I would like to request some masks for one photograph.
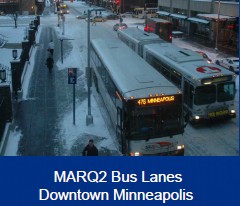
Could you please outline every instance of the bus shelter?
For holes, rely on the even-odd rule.
[[[238,50],[238,18],[230,16],[214,14],[198,14],[196,18],[198,20],[197,24],[201,24],[204,32],[206,33],[204,35],[209,41],[214,43],[215,39],[216,39],[217,29],[218,27],[218,45],[222,47],[224,47],[235,50]],[[188,18],[188,20],[192,23],[190,24],[195,24],[193,18]]]

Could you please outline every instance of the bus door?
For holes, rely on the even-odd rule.
[[[190,113],[190,115],[191,115],[193,107],[193,103],[194,87],[188,80],[184,78],[183,88],[182,89],[184,97],[183,100],[184,98],[184,111],[185,115],[186,113]]]
[[[116,135],[119,140],[120,140],[122,147],[122,153],[123,151],[123,146],[122,142],[123,144],[122,133],[122,109],[119,107],[117,107],[117,120],[116,131]]]
[[[123,128],[124,126],[123,121],[124,117],[123,113],[123,109],[119,107],[117,107],[117,118],[116,133],[117,138],[120,140],[121,144],[120,144],[121,146],[122,154],[127,154],[127,143],[125,137],[125,135],[123,133]]]
[[[117,122],[116,131],[116,135],[117,137],[121,137],[122,135],[122,109],[119,107],[117,107]]]

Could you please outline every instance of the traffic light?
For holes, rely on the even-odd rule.
[[[116,5],[119,6],[120,4],[120,0],[116,0]]]

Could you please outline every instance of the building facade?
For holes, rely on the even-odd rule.
[[[93,1],[87,0],[95,5],[110,9],[114,12],[121,13],[127,12],[130,11],[134,11],[135,8],[142,8],[146,7],[153,8],[158,6],[158,0],[130,0],[132,1],[126,0],[91,0]]]
[[[41,14],[45,6],[45,0],[0,0],[0,12],[2,12],[2,14],[9,14],[16,13],[16,12],[20,14]]]
[[[185,33],[190,37],[198,39],[203,41],[209,45],[218,45],[222,47],[226,46],[227,47],[238,51],[238,35],[239,13],[239,1],[227,1],[205,0],[206,1],[198,0],[158,0],[158,4],[159,10],[158,14],[159,18],[167,19],[173,23],[174,30],[179,30]]]

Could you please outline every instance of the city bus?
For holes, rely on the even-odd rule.
[[[143,8],[138,7],[134,8],[134,12],[133,17],[137,18],[141,18],[142,19],[146,17],[155,17],[156,15],[157,10],[158,12],[158,8],[145,8],[147,9]]]
[[[142,57],[143,57],[143,49],[144,45],[155,43],[164,43],[165,41],[159,38],[159,36],[153,33],[148,33],[143,31],[138,28],[134,27],[129,27],[128,29],[120,30],[117,31],[118,38],[122,41],[129,47],[134,51],[137,53]]]
[[[168,42],[172,42],[172,26],[173,28],[172,22],[170,22],[166,20],[158,18],[147,18],[146,21],[145,28],[144,26],[144,31],[157,34],[160,38]]]
[[[144,51],[143,58],[158,71],[169,80],[181,89],[183,93],[184,105],[184,111],[188,113],[190,122],[195,123],[208,119],[231,118],[236,118],[236,112],[234,108],[234,103],[236,87],[235,83],[236,75],[230,71],[222,67],[212,63],[209,63],[205,60],[197,53],[187,49],[183,49],[169,43],[167,44],[162,43],[158,44],[149,44],[144,47]]]
[[[189,119],[193,124],[207,119],[226,118],[236,118],[236,113],[234,108],[235,88],[235,83],[236,75],[233,73],[215,64],[206,62],[198,53],[187,49],[183,49],[164,41],[156,42],[155,38],[149,36],[147,41],[143,38],[139,38],[139,36],[145,36],[144,31],[133,29],[135,28],[129,28],[118,32],[118,37],[127,45],[142,57],[159,72],[178,87],[183,92],[184,108],[184,112]]]
[[[96,89],[102,97],[118,139],[120,143],[120,149],[124,155],[136,156],[143,155],[147,156],[152,155],[184,155],[183,133],[185,124],[183,118],[183,110],[182,93],[177,87],[166,79],[151,66],[123,43],[116,39],[92,39],[90,47],[90,60],[93,78]]]

